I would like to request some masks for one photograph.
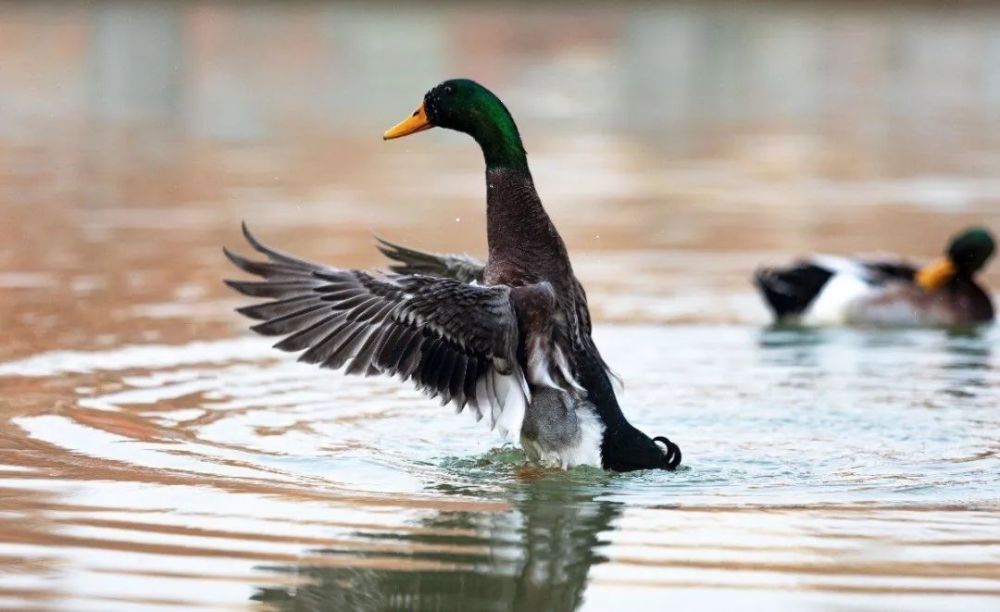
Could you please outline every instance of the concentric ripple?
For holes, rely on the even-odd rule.
[[[100,352],[56,352],[0,364],[0,384],[8,397],[32,391],[54,399],[49,405],[14,406],[13,432],[0,456],[5,526],[0,534],[0,603],[14,607],[37,603],[58,607],[238,607],[253,599],[288,609],[412,608],[563,609],[585,604],[601,610],[617,601],[665,597],[696,607],[728,593],[742,603],[805,605],[853,601],[878,609],[889,602],[933,609],[947,602],[986,608],[1000,595],[1000,539],[997,389],[1000,385],[995,331],[969,335],[911,331],[875,333],[697,326],[602,328],[598,338],[608,360],[626,374],[625,408],[637,426],[678,441],[686,453],[681,471],[610,475],[593,469],[553,474],[522,467],[523,456],[480,423],[429,402],[396,381],[347,377],[295,363],[256,338],[176,345],[139,345]]]

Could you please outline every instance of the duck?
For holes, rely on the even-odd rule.
[[[522,139],[510,111],[494,93],[471,79],[450,79],[429,90],[415,111],[383,134],[384,140],[393,140],[438,127],[470,135],[479,146],[485,165],[487,257],[483,262],[467,256],[428,253],[378,239],[377,246],[394,263],[384,272],[343,269],[312,262],[263,244],[243,224],[243,235],[259,258],[246,258],[226,248],[224,254],[236,267],[257,279],[224,281],[237,293],[266,300],[238,308],[237,312],[258,322],[250,328],[260,335],[282,337],[273,347],[282,351],[299,353],[298,360],[355,375],[396,377],[461,412],[467,408],[504,436],[519,440],[528,461],[564,470],[583,465],[619,472],[652,469],[675,471],[682,459],[680,447],[665,436],[650,437],[628,422],[617,400],[613,374],[592,338],[592,322],[585,291],[573,271],[567,248],[536,191]]]
[[[786,268],[761,268],[755,272],[754,282],[777,323],[809,326],[846,325],[881,327],[969,327],[993,322],[995,314],[990,296],[975,280],[975,274],[983,268],[995,252],[995,241],[989,230],[983,227],[971,227],[953,236],[942,258],[920,268],[898,257],[872,259],[819,255],[799,260]]]

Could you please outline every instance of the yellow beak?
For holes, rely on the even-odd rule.
[[[916,282],[925,290],[929,292],[935,291],[952,279],[956,275],[957,271],[953,263],[948,258],[943,258],[926,266],[919,270],[916,276]]]
[[[385,140],[393,139],[405,136],[429,129],[434,127],[429,121],[426,115],[425,109],[422,103],[419,108],[411,115],[388,130],[384,133],[383,138]]]

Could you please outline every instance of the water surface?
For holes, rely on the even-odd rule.
[[[666,433],[684,445],[686,465],[679,471],[613,475],[587,468],[561,474],[526,468],[521,451],[503,444],[482,425],[379,379],[340,378],[276,357],[257,339],[124,347],[97,352],[49,352],[0,365],[5,397],[47,397],[38,411],[13,418],[5,431],[3,486],[7,516],[2,553],[10,567],[3,580],[6,597],[70,607],[117,604],[228,605],[254,598],[288,609],[412,608],[567,609],[585,603],[595,608],[653,597],[695,606],[733,597],[762,604],[859,606],[988,607],[1000,593],[996,390],[1000,386],[995,333],[791,331],[738,326],[609,326],[597,331],[608,359],[629,376],[624,400],[631,419],[649,432]]]
[[[948,235],[972,222],[1000,229],[999,12],[987,3],[946,10],[929,5],[674,4],[585,7],[569,15],[558,6],[394,9],[385,5],[151,3],[9,3],[0,7],[0,44],[14,69],[0,72],[0,606],[13,609],[543,610],[642,608],[996,609],[1000,602],[1000,330],[773,330],[748,280],[754,267],[811,252],[894,252],[921,262],[939,254]],[[233,274],[219,247],[239,245],[241,218],[271,244],[341,266],[382,266],[371,233],[430,250],[484,252],[482,162],[471,143],[457,135],[431,133],[383,144],[380,132],[411,111],[429,85],[454,74],[473,76],[501,92],[519,121],[542,197],[565,237],[595,314],[597,343],[625,383],[623,406],[636,426],[680,443],[686,459],[678,473],[549,472],[525,467],[522,452],[465,414],[458,416],[391,380],[350,378],[298,364],[247,331],[220,279]],[[984,282],[1000,288],[1000,266],[992,265]]]

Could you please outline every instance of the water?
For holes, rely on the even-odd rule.
[[[151,2],[7,5],[0,7],[4,52],[19,69],[0,71],[0,607],[15,609],[479,609],[544,610],[642,608],[995,609],[1000,605],[1000,330],[774,330],[747,280],[754,267],[811,251],[891,251],[922,261],[938,255],[948,234],[972,222],[1000,229],[1000,126],[995,36],[1000,13],[986,4],[948,11],[928,6],[630,5],[613,9],[482,6],[468,13],[440,5],[401,13],[389,7]],[[434,132],[387,144],[380,133],[411,110],[427,86],[456,73],[477,77],[500,91],[518,118],[541,194],[567,242],[592,304],[601,352],[625,381],[623,405],[633,424],[680,443],[686,459],[678,473],[550,472],[528,467],[520,451],[465,414],[458,416],[391,380],[351,378],[301,365],[248,333],[220,279],[236,274],[221,256],[220,245],[239,246],[241,218],[269,243],[342,266],[382,266],[370,233],[433,250],[484,252],[481,162],[467,140]],[[993,264],[983,281],[1000,288],[1000,266]]]
[[[684,444],[686,463],[681,471],[610,475],[591,468],[559,474],[525,467],[521,451],[501,444],[483,425],[431,404],[388,380],[342,378],[279,358],[257,339],[124,347],[97,352],[46,353],[0,365],[5,397],[31,393],[51,404],[39,414],[15,417],[6,429],[3,477],[6,523],[0,552],[9,566],[3,580],[8,603],[39,599],[65,607],[146,604],[214,606],[262,599],[281,609],[421,608],[564,609],[654,598],[695,605],[732,598],[764,604],[883,607],[890,601],[930,609],[953,605],[989,608],[1000,593],[996,399],[1000,381],[995,331],[968,336],[929,331],[888,332],[763,330],[753,326],[605,326],[597,334],[607,358],[628,376],[625,403],[632,420],[648,431],[667,434]]]

